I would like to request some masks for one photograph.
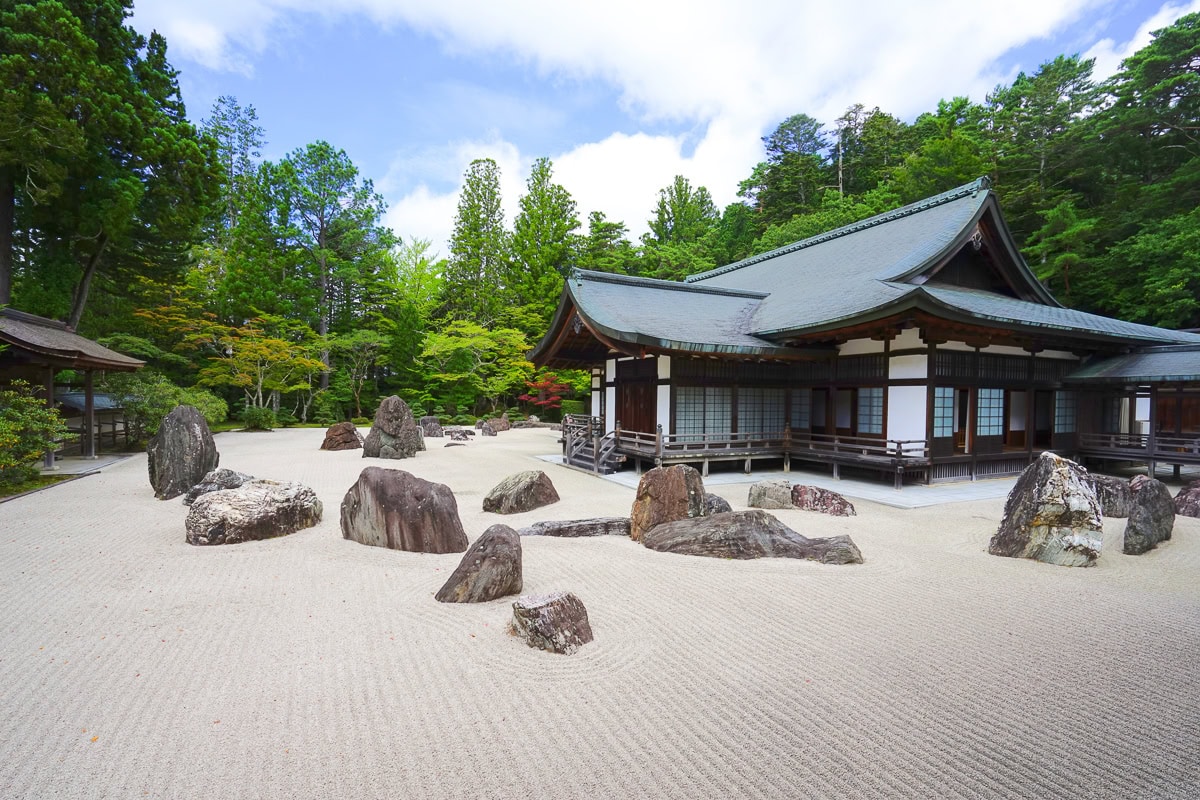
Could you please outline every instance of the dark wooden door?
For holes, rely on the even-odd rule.
[[[652,433],[656,432],[657,416],[656,402],[657,396],[657,387],[654,382],[642,380],[623,382],[617,386],[617,419],[624,430],[639,432]]]

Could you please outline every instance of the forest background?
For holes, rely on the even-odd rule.
[[[252,104],[222,96],[198,125],[189,119],[163,36],[144,37],[129,26],[131,0],[39,0],[0,7],[0,304],[67,321],[81,333],[148,363],[139,374],[109,376],[103,385],[126,401],[146,433],[174,402],[193,402],[215,422],[230,411],[252,426],[364,418],[384,395],[398,394],[421,412],[461,423],[509,408],[550,415],[583,410],[586,373],[539,374],[524,356],[545,332],[559,302],[564,277],[577,268],[674,280],[758,254],[989,175],[1026,261],[1067,306],[1170,328],[1200,328],[1200,13],[1160,30],[1110,78],[1096,83],[1090,60],[1064,54],[990,92],[981,103],[955,96],[908,123],[880,109],[854,105],[834,121],[795,113],[763,138],[763,158],[739,186],[739,201],[717,209],[708,190],[681,175],[646,201],[648,233],[633,241],[626,224],[594,211],[583,221],[546,157],[535,162],[510,228],[502,211],[499,166],[489,158],[472,161],[465,175],[447,255],[383,226],[384,199],[336,144],[315,141],[272,163],[259,155],[267,138]]]

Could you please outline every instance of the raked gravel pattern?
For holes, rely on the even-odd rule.
[[[323,430],[217,435],[222,466],[314,487],[326,507],[321,525],[283,538],[207,549],[185,544],[181,502],[154,500],[142,455],[56,488],[0,505],[0,797],[7,798],[1070,798],[1200,798],[1200,520],[1179,518],[1172,541],[1139,558],[1120,554],[1121,520],[1106,520],[1104,554],[1095,569],[1072,569],[990,556],[984,551],[1004,506],[1002,498],[903,511],[859,500],[857,517],[837,519],[791,509],[773,513],[808,537],[850,533],[867,559],[862,566],[830,566],[786,560],[739,562],[655,553],[618,536],[586,539],[523,538],[525,593],[571,590],[586,604],[596,640],[571,657],[535,651],[506,633],[512,598],[476,605],[445,605],[432,599],[461,556],[398,553],[342,540],[337,522],[341,498],[366,464],[399,467],[451,485],[472,540],[491,524],[628,514],[632,489],[537,460],[557,446],[550,430],[512,431],[447,450],[436,440],[415,459],[387,463],[319,449]],[[480,511],[483,495],[508,473],[545,467],[564,500],[553,506],[506,518]],[[713,490],[745,509],[746,485],[720,485]]]

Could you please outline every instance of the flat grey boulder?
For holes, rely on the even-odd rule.
[[[1102,552],[1102,521],[1101,510],[1088,472],[1078,464],[1049,452],[1044,452],[1023,471],[1008,497],[999,529],[989,542],[988,553],[1000,556],[1031,559],[1064,566],[1092,566]]]
[[[704,503],[707,514],[727,513],[733,510],[729,502],[723,498],[714,494],[706,493],[704,497]]]
[[[791,483],[786,480],[768,480],[755,482],[750,486],[747,504],[750,508],[773,509],[792,509],[792,502]]]
[[[635,541],[639,541],[645,532],[660,524],[675,520],[706,515],[705,494],[702,479],[698,471],[687,465],[654,467],[641,476],[631,511],[631,525],[630,536]]]
[[[468,549],[468,540],[460,520],[455,497],[448,486],[428,481],[401,470],[366,467],[344,497],[340,511],[340,526],[344,538],[368,545],[414,552],[439,553],[459,553]]]
[[[363,449],[364,441],[356,426],[350,421],[336,423],[328,428],[320,449],[328,451],[342,451],[356,449]]]
[[[191,505],[202,495],[221,490],[238,488],[246,482],[254,479],[253,476],[225,468],[218,468],[207,473],[201,481],[190,489],[184,496],[183,505]]]
[[[647,548],[662,552],[742,560],[769,557],[806,559],[828,564],[855,564],[863,561],[860,551],[848,536],[809,539],[792,530],[773,516],[762,510],[748,510],[679,520],[658,525],[643,535],[642,542]]]
[[[363,457],[393,459],[401,459],[413,457],[425,448],[422,434],[414,419],[410,407],[400,398],[394,395],[385,398],[378,408],[373,425],[364,442]]]
[[[517,530],[520,536],[584,537],[610,535],[629,537],[630,531],[630,519],[626,517],[606,517],[563,521],[541,521]]]
[[[567,592],[556,592],[542,595],[523,595],[513,603],[512,633],[525,640],[530,647],[561,654],[572,654],[585,644],[594,640],[585,606],[575,595]]]
[[[557,502],[560,498],[548,475],[541,470],[528,470],[508,476],[493,488],[483,500],[483,511],[504,514],[522,513]]]
[[[1174,500],[1165,484],[1155,479],[1140,481],[1134,492],[1123,539],[1123,553],[1130,555],[1139,555],[1157,547],[1159,543],[1169,540],[1172,535],[1176,512]]]
[[[1132,503],[1133,495],[1130,481],[1122,478],[1094,473],[1089,473],[1101,510],[1102,516],[1113,518],[1128,518]]]
[[[440,603],[469,603],[486,602],[508,595],[519,594],[523,588],[522,573],[522,552],[519,534],[509,526],[498,524],[490,527],[473,543],[464,555],[458,566],[434,597]]]
[[[1200,517],[1200,481],[1193,481],[1179,490],[1174,499],[1175,508],[1177,515],[1192,517]]]
[[[205,475],[219,465],[219,455],[213,437],[204,418],[196,408],[188,405],[179,405],[166,415],[156,433],[148,442],[147,449],[149,480],[159,500],[168,500],[183,494],[202,481]]]
[[[852,503],[839,493],[829,490],[814,486],[798,484],[791,489],[791,505],[799,509],[813,511],[835,516],[856,516],[856,511]]]
[[[321,519],[323,508],[313,489],[298,483],[256,479],[245,482],[237,488],[220,490],[200,496],[192,505],[185,522],[187,543],[194,545],[213,545],[232,544],[281,536],[316,525]]]

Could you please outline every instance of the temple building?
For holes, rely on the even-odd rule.
[[[1016,474],[1044,449],[1080,458],[1138,462],[1150,466],[1200,464],[1200,335],[1136,324],[1062,307],[1036,278],[1021,257],[986,178],[935,197],[677,282],[585,271],[570,273],[549,331],[530,356],[538,366],[592,370],[591,417],[572,419],[564,430],[566,456],[578,466],[607,471],[624,464],[691,463],[706,471],[712,461],[782,461],[785,470],[795,461],[886,474],[898,487],[906,480],[939,481]]]

